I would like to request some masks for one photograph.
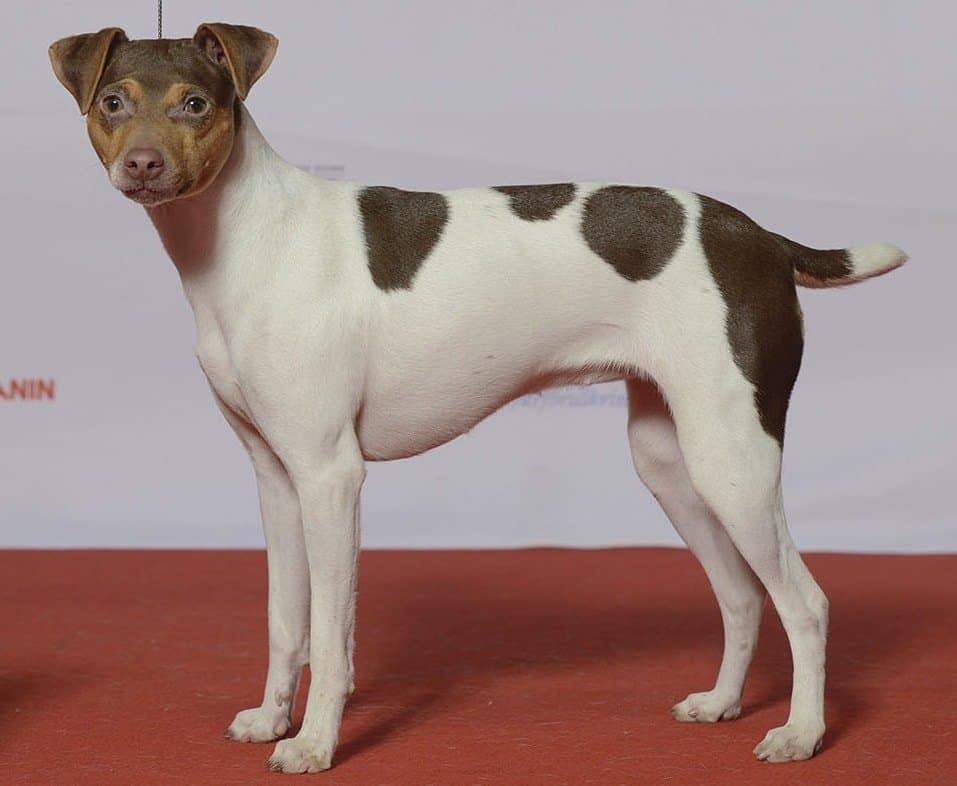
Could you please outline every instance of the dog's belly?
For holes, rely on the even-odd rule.
[[[461,207],[452,199],[452,219],[436,249],[420,269],[410,289],[379,294],[361,408],[357,424],[360,445],[367,458],[383,460],[415,455],[457,437],[502,405],[519,396],[556,385],[614,380],[637,371],[648,287],[627,281],[591,252],[580,235],[578,214],[572,205],[568,214],[542,224],[517,221],[491,221],[489,212]]]
[[[397,459],[417,455],[445,443],[466,432],[504,402],[490,395],[482,395],[475,397],[422,397],[418,402],[396,401],[391,405],[385,401],[364,407],[357,424],[360,446],[365,459],[377,461]]]
[[[447,442],[467,432],[479,422],[502,406],[519,397],[548,388],[571,384],[582,385],[618,380],[628,375],[619,370],[604,370],[591,368],[563,369],[545,373],[526,372],[521,369],[507,368],[487,360],[483,366],[479,365],[457,377],[451,375],[433,376],[427,381],[421,378],[415,387],[396,386],[376,392],[367,398],[357,422],[357,431],[363,455],[369,460],[390,460],[417,455]]]

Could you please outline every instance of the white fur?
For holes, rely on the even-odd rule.
[[[284,162],[272,151],[245,112],[233,155],[213,185],[200,195],[148,209],[178,270],[197,322],[197,354],[220,406],[252,457],[258,481],[269,562],[269,666],[262,706],[238,714],[228,733],[236,739],[263,741],[285,734],[301,666],[310,662],[312,679],[302,731],[277,746],[270,764],[289,773],[328,768],[335,748],[343,705],[351,688],[359,496],[365,461],[411,456],[456,437],[511,398],[551,385],[625,378],[631,403],[628,431],[636,468],[707,572],[717,595],[725,628],[725,654],[714,689],[691,695],[672,710],[679,720],[711,721],[736,717],[766,590],[783,619],[795,658],[791,718],[756,748],[758,757],[775,761],[811,756],[824,732],[823,701],[826,600],[800,559],[785,526],[780,489],[780,447],[758,423],[753,388],[735,364],[725,331],[727,307],[714,282],[698,238],[699,200],[693,193],[670,191],[686,210],[685,237],[663,271],[649,281],[627,282],[587,247],[579,230],[583,200],[597,185],[580,185],[574,200],[549,221],[527,222],[511,213],[506,195],[487,188],[449,192],[449,222],[410,289],[382,293],[370,279],[355,184],[319,180]],[[855,276],[866,276],[897,259],[889,248],[869,247],[854,254]]]
[[[853,247],[848,250],[853,269],[852,280],[857,281],[883,274],[899,267],[907,261],[907,254],[897,246],[883,242],[875,242],[865,245]]]

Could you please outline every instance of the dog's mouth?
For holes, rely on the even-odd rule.
[[[134,186],[136,187],[122,189],[122,193],[128,198],[140,204],[154,204],[169,197],[169,189],[156,189],[145,186],[147,185]]]
[[[188,188],[188,183],[181,186],[162,186],[145,183],[119,189],[125,196],[138,204],[151,206],[174,199],[183,194]]]

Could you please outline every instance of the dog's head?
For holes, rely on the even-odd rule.
[[[148,206],[201,192],[215,179],[232,150],[238,105],[271,63],[278,44],[276,37],[256,28],[223,24],[202,24],[191,39],[129,40],[119,27],[65,38],[50,45],[49,54],[55,75],[77,101],[82,114],[87,115],[88,134],[113,186],[135,201]]]

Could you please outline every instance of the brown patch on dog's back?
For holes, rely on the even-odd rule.
[[[418,270],[439,240],[448,218],[448,205],[446,197],[438,193],[404,191],[396,187],[365,187],[359,194],[358,201],[366,242],[369,269],[375,284],[382,290],[409,289]]]
[[[619,275],[632,282],[651,279],[661,272],[680,244],[683,234],[685,219],[683,206],[673,197],[661,189],[635,186],[607,186],[594,191],[585,201],[581,230],[590,249],[613,267]]]
[[[726,330],[736,364],[744,375],[755,387],[755,401],[762,426],[779,444],[783,444],[787,407],[800,365],[803,349],[803,337],[800,306],[795,289],[794,270],[789,252],[772,233],[765,230],[740,211],[708,197],[700,196],[699,234],[709,267],[727,305]]]
[[[495,190],[508,196],[510,208],[519,218],[528,221],[539,221],[551,219],[560,209],[571,203],[575,196],[576,186],[570,183],[553,184],[506,186],[495,186]]]

